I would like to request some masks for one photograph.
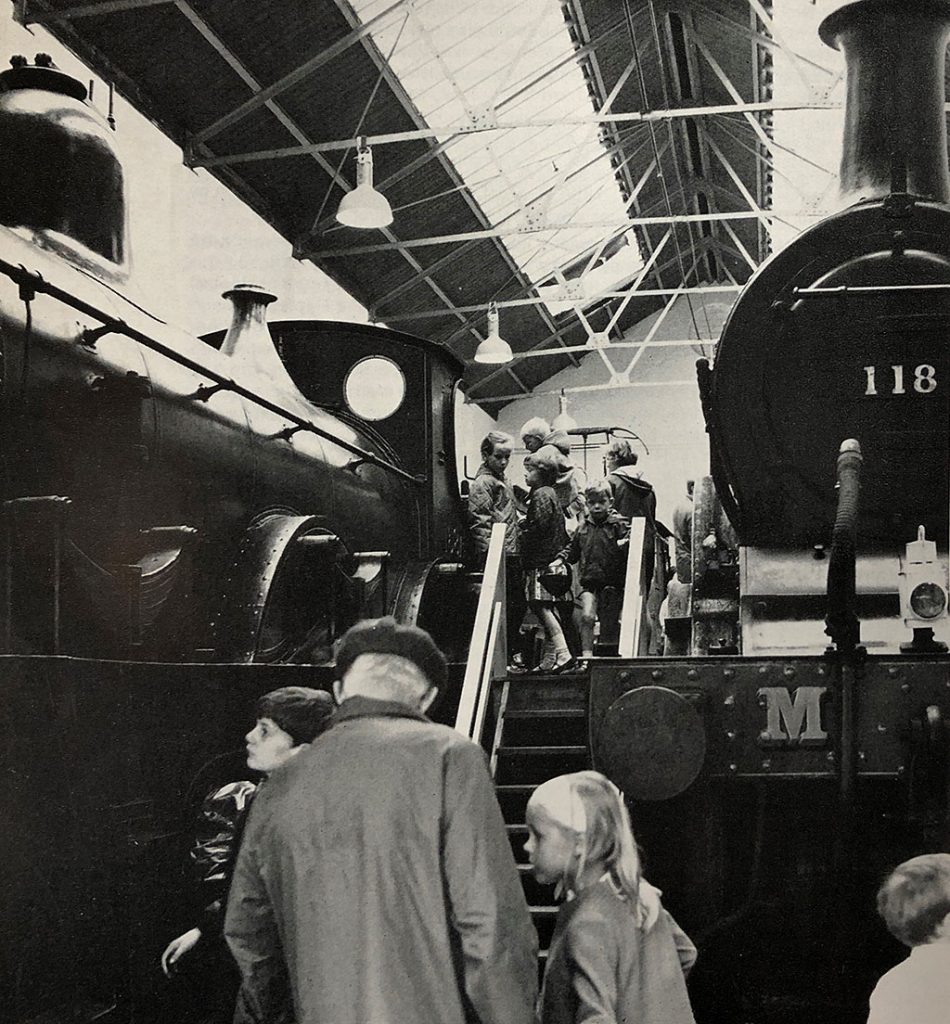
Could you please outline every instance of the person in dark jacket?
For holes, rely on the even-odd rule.
[[[524,671],[525,661],[520,630],[526,611],[523,570],[520,552],[520,533],[515,495],[505,475],[513,449],[513,440],[508,434],[493,431],[486,435],[481,444],[482,462],[469,488],[468,509],[471,535],[479,568],[484,567],[492,529],[494,523],[503,523],[505,527],[506,620],[507,642],[511,671]]]
[[[250,780],[240,780],[212,790],[205,799],[200,810],[194,845],[189,855],[197,874],[200,906],[195,925],[171,941],[161,955],[161,967],[169,977],[200,942],[204,948],[221,942],[227,893],[248,812],[259,786]],[[330,693],[306,687],[286,686],[264,694],[256,703],[256,724],[246,737],[247,767],[266,776],[301,753],[326,727],[335,706]],[[229,987],[227,978],[209,979],[210,1003],[216,999],[226,1005],[227,1017],[222,1004],[220,1020],[230,1020],[234,997],[234,987]]]
[[[608,450],[606,460],[614,507],[619,514],[629,521],[638,518],[646,519],[640,585],[646,600],[644,623],[648,635],[646,639],[648,653],[660,653],[659,640],[660,636],[659,609],[666,595],[665,571],[658,571],[663,562],[661,557],[666,551],[656,543],[657,533],[665,540],[671,532],[656,519],[656,496],[652,486],[643,479],[636,467],[639,458],[627,439],[613,441]]]
[[[556,606],[562,595],[549,589],[545,582],[549,574],[549,568],[568,541],[564,517],[553,487],[557,472],[557,460],[540,450],[524,459],[525,475],[530,491],[526,516],[522,526],[522,546],[525,571],[525,591],[528,604],[545,629],[545,649],[537,671],[559,673],[572,670],[576,665],[567,644],[561,622],[557,615]]]
[[[537,986],[537,942],[482,749],[453,729],[430,722],[424,713],[447,678],[446,660],[426,632],[385,618],[359,623],[344,634],[337,652],[335,693],[340,706],[327,733],[305,753],[271,777],[254,803],[237,863],[225,922],[225,934],[242,974],[242,986],[235,1013],[236,1024],[288,1021],[308,1024],[532,1024]],[[289,972],[293,1007],[280,1003],[283,971]]]
[[[587,518],[574,534],[569,545],[558,554],[557,561],[577,564],[580,590],[582,659],[593,658],[593,636],[598,613],[598,597],[607,586],[614,586],[622,591],[626,564],[629,523],[612,508],[612,490],[606,479],[590,484],[585,493],[588,510]]]

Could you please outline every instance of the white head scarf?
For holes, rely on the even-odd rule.
[[[529,801],[530,806],[540,809],[556,824],[579,834],[585,833],[587,828],[587,817],[585,807],[574,783],[580,772],[555,777],[543,783],[536,788]]]

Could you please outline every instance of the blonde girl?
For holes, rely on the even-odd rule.
[[[548,954],[540,1000],[540,1024],[623,1024],[695,1024],[684,980],[696,957],[696,948],[660,903],[660,893],[642,878],[639,857],[623,796],[605,776],[592,770],[560,776],[540,785],[531,796],[526,813],[529,836],[525,848],[537,881],[557,885],[556,894],[567,898],[560,910]]]

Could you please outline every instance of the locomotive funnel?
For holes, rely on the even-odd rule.
[[[286,369],[276,349],[266,321],[266,307],[278,297],[255,284],[238,284],[221,295],[233,303],[232,322],[222,345],[222,353],[231,357],[238,364],[256,376],[266,378],[285,391],[296,395],[299,391]]]
[[[0,74],[0,177],[4,183],[0,193],[0,224],[22,231],[32,232],[39,243],[96,272],[116,279],[127,276],[126,207],[124,177],[114,144],[114,137],[103,118],[85,102],[86,89],[80,82],[56,68],[46,54],[37,54],[36,65],[29,65],[22,56],[11,59],[12,68]]]
[[[861,0],[838,5],[823,21],[819,30],[824,43],[843,52],[847,71],[847,98],[840,180],[841,198],[848,204],[901,191],[950,203],[950,175],[948,171],[944,69],[950,18],[949,0]]]

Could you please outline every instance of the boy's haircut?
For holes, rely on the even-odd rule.
[[[543,439],[552,431],[547,421],[540,417],[534,417],[525,422],[520,431],[522,439],[527,436],[535,436]]]
[[[924,944],[932,939],[940,925],[950,912],[950,853],[934,853],[913,858],[897,866],[885,880],[877,895],[877,908],[889,931],[900,941],[910,947]]]
[[[503,445],[513,447],[513,440],[511,436],[505,433],[498,431],[490,431],[484,438],[481,443],[480,450],[482,457],[486,458],[492,455],[497,445]]]
[[[633,449],[629,441],[625,439],[620,439],[614,441],[610,446],[607,453],[608,457],[613,459],[620,465],[636,465],[638,461],[638,455]]]
[[[539,457],[540,453],[535,453],[525,457],[523,464],[525,468],[533,468],[539,475],[542,485],[553,486],[559,475],[559,467],[553,458],[545,454]]]
[[[257,719],[269,718],[292,738],[295,746],[311,742],[326,729],[335,706],[332,696],[326,691],[300,686],[286,686],[269,692],[258,699],[255,710]]]
[[[612,502],[613,494],[609,481],[605,479],[600,479],[589,484],[585,490],[585,495],[588,499],[605,498]]]

